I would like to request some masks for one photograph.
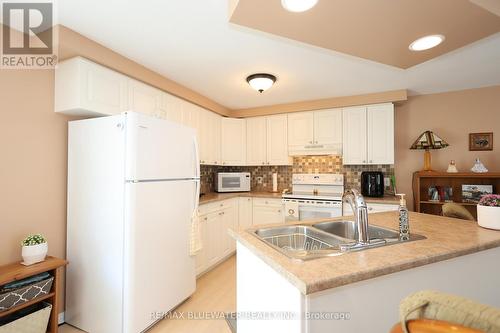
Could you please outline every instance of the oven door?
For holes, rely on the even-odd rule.
[[[322,201],[315,202],[313,201],[299,203],[299,221],[308,220],[326,218],[331,218],[338,217],[342,216],[342,202]]]

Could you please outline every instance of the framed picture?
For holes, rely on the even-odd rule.
[[[462,198],[463,202],[476,203],[478,203],[482,196],[488,194],[492,194],[493,192],[493,186],[491,185],[462,185]]]
[[[470,133],[469,136],[469,150],[472,151],[488,151],[493,150],[493,133],[491,132],[489,133]]]

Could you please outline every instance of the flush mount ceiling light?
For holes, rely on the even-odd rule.
[[[251,87],[261,93],[270,88],[276,81],[276,76],[275,76],[271,74],[262,73],[259,73],[248,76],[246,80]]]
[[[421,51],[433,48],[440,44],[444,41],[445,37],[442,35],[430,35],[418,39],[413,42],[409,45],[409,49],[413,51]]]
[[[318,0],[281,0],[281,3],[283,7],[287,10],[291,12],[303,12],[308,10],[315,6],[317,4]]]

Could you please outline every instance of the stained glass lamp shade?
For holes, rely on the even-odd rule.
[[[424,157],[424,167],[423,171],[432,171],[431,164],[431,158],[430,149],[441,149],[450,145],[437,135],[431,131],[426,131],[421,134],[418,138],[412,145],[409,149],[418,150],[425,150]]]

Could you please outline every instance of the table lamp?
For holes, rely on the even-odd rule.
[[[423,171],[433,171],[431,167],[431,158],[430,149],[441,149],[450,145],[437,135],[431,131],[426,131],[420,135],[410,148],[410,149],[414,150],[418,149],[421,150],[425,150],[424,157],[424,166]]]

